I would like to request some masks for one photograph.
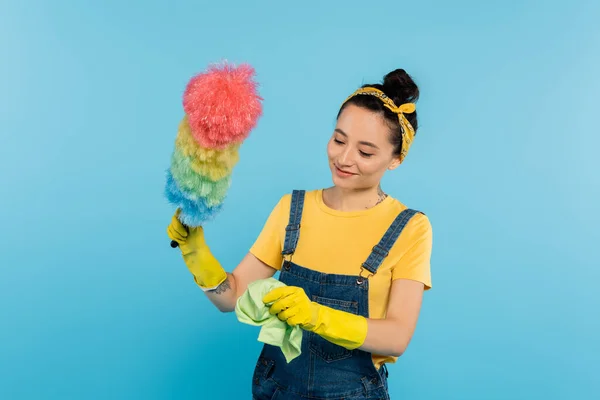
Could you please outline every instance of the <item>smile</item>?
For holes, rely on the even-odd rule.
[[[351,176],[356,175],[356,174],[346,171],[345,171],[341,169],[335,165],[334,164],[335,170],[338,176],[343,177],[347,177]]]

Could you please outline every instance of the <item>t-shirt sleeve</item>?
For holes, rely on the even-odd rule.
[[[268,217],[259,235],[250,249],[250,253],[274,269],[280,270],[283,260],[281,253],[283,249],[283,240],[287,223],[291,199],[288,194],[281,198]]]
[[[432,285],[431,278],[431,263],[432,241],[432,227],[428,218],[423,214],[417,214],[411,222],[405,228],[408,234],[404,243],[409,248],[402,256],[399,262],[393,267],[392,274],[392,280],[401,279],[406,279],[415,280],[421,282],[425,285],[425,290],[430,289]]]

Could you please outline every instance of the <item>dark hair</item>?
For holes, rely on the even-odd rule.
[[[373,87],[381,90],[399,106],[405,103],[417,102],[419,95],[419,90],[416,84],[411,77],[404,69],[397,69],[384,76],[383,84],[367,84],[360,87]],[[353,96],[340,108],[337,118],[348,104],[353,104],[374,111],[382,113],[392,130],[392,134],[390,140],[394,147],[394,156],[400,156],[402,149],[402,139],[401,130],[397,115],[384,106],[384,103],[379,99],[372,96],[364,95]],[[416,111],[405,116],[411,124],[416,134],[418,128],[417,113]]]

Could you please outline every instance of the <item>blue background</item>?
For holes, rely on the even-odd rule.
[[[324,149],[340,102],[360,84],[379,80],[387,72],[400,66],[412,74],[421,88],[420,129],[406,164],[385,178],[384,189],[410,206],[427,212],[434,226],[433,290],[427,293],[419,325],[408,352],[389,370],[392,399],[590,399],[599,394],[600,320],[598,235],[600,194],[597,127],[600,60],[600,3],[592,1],[549,1],[309,2],[293,5],[288,2],[114,1],[10,1],[0,4],[0,227],[0,399],[161,399],[249,398],[250,378],[260,346],[257,329],[238,323],[233,314],[219,314],[196,288],[178,253],[170,248],[165,230],[173,211],[163,196],[164,178],[182,111],[181,96],[188,79],[219,59],[253,64],[264,100],[264,116],[242,149],[225,211],[205,229],[214,253],[230,271],[247,251],[279,197],[294,188],[311,189],[331,185]]]

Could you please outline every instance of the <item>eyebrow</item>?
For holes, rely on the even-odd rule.
[[[375,148],[375,149],[379,149],[379,147],[374,144],[375,143],[364,141],[360,141],[359,143],[363,145],[364,145]],[[338,128],[337,127],[334,131],[338,133],[339,133],[347,138],[348,136],[344,131]]]

